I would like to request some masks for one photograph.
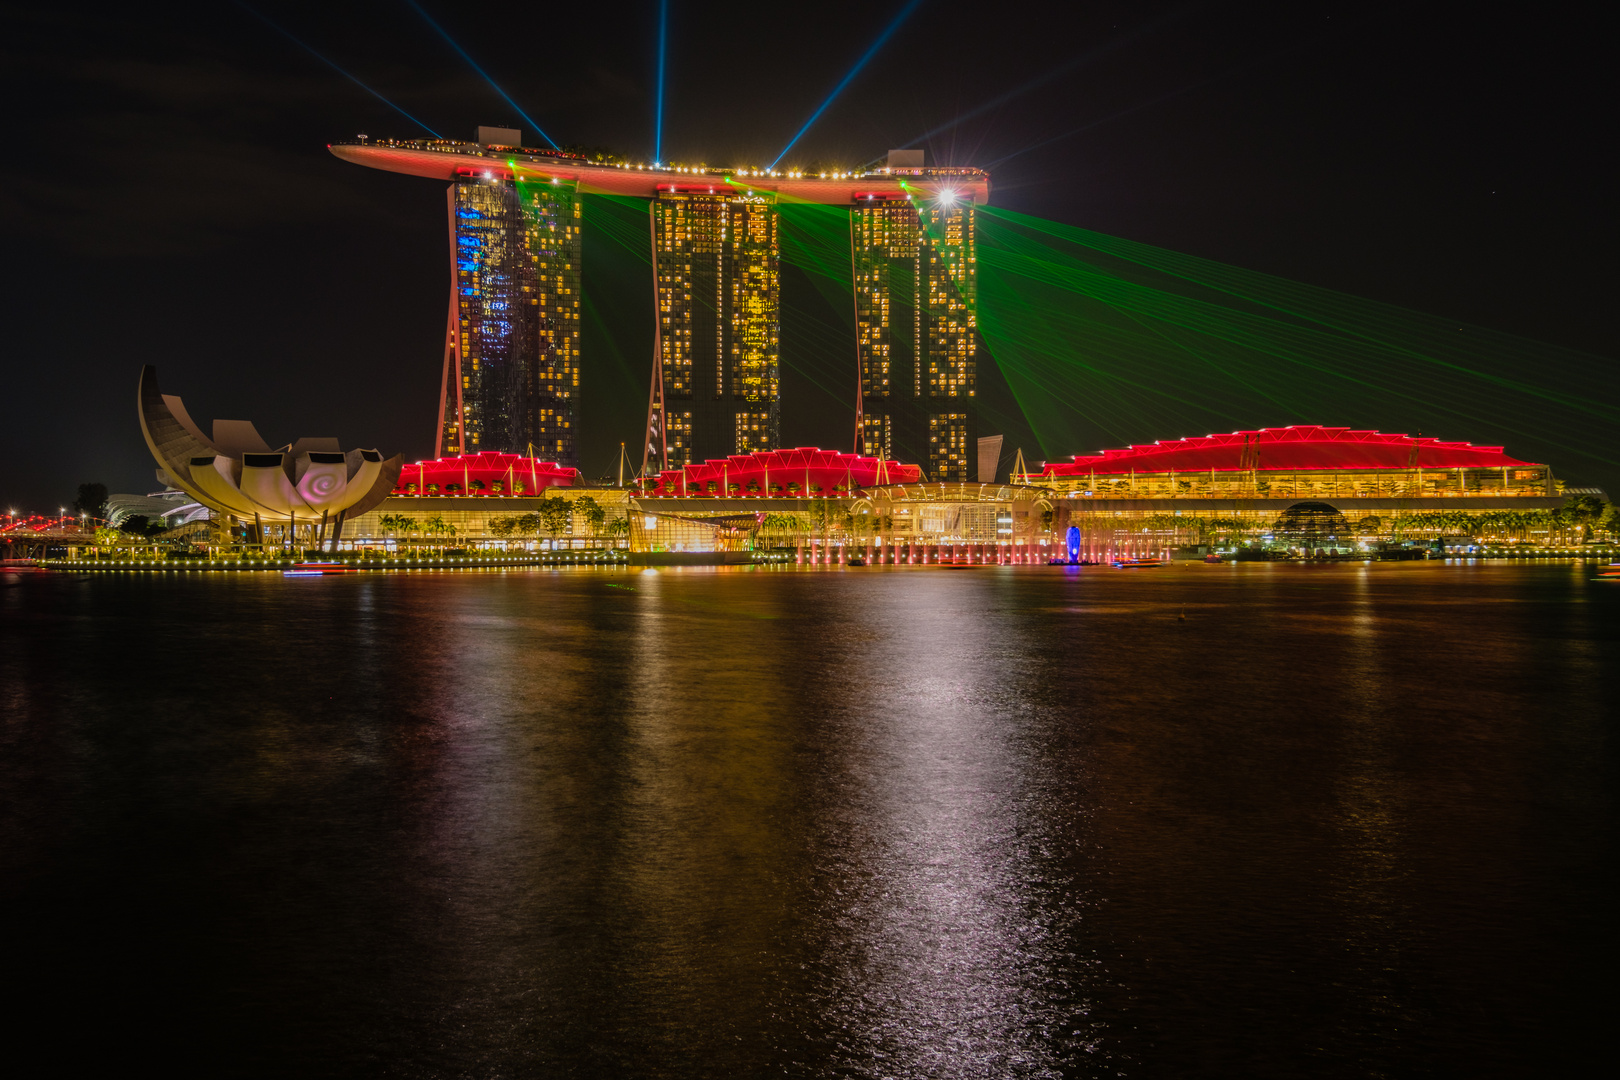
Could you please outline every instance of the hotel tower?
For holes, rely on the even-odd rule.
[[[976,385],[978,338],[976,323],[976,267],[973,197],[950,190],[924,197],[904,188],[894,192],[875,191],[858,194],[851,215],[859,384],[856,453],[917,463],[933,481],[973,480],[977,430]],[[891,172],[904,172],[891,154]],[[921,153],[915,154],[915,167],[921,172]]]
[[[715,185],[669,185],[661,189],[650,205],[657,313],[649,450],[665,469],[779,446],[779,220],[774,197],[767,193],[717,189]]]
[[[521,148],[515,129],[480,128],[476,144],[443,140],[367,140],[330,146],[333,155],[368,167],[449,181],[452,285],[440,406],[439,457],[498,449],[576,466],[579,433],[582,192],[641,197],[649,201],[656,331],[642,464],[643,473],[780,447],[780,199],[849,208],[856,333],[855,451],[916,462],[932,481],[970,480],[974,469],[977,366],[975,208],[989,200],[989,177],[974,167],[924,167],[921,151],[892,151],[884,165],[850,173],[671,167],[590,160],[566,152]]]
[[[451,295],[441,387],[437,457],[493,451],[535,455],[567,466],[577,466],[577,407],[580,384],[580,289],[582,209],[577,182],[470,168],[460,169],[447,193],[451,244]],[[480,128],[480,145],[518,139],[516,130]]]

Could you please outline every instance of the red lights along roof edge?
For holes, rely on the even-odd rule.
[[[857,201],[857,195],[871,193],[883,177],[870,175],[832,180],[818,177],[747,177],[730,173],[720,176],[645,168],[626,168],[530,155],[524,152],[486,155],[394,145],[331,144],[327,149],[340,159],[380,170],[449,181],[487,174],[507,179],[515,175],[544,179],[577,180],[587,192],[654,198],[660,186],[676,185],[689,188],[729,183],[737,189],[774,193],[797,201],[826,204],[849,204]],[[959,175],[903,177],[907,188],[928,199],[948,189],[981,205],[990,202],[989,176],[979,172]]]
[[[1482,446],[1430,437],[1311,425],[1234,432],[1105,450],[1095,455],[1076,455],[1072,462],[1048,464],[1046,476],[1075,476],[1093,473],[1232,471],[1518,467],[1539,466],[1507,455],[1502,447]]]

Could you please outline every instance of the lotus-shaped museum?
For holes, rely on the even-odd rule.
[[[335,438],[306,438],[273,450],[248,421],[214,420],[211,439],[190,419],[179,396],[162,395],[152,365],[143,368],[139,389],[139,412],[143,435],[160,468],[160,478],[217,513],[260,524],[323,526],[332,523],[335,542],[344,517],[356,517],[379,504],[397,484],[404,463],[401,454],[385,460],[376,450],[341,450]]]

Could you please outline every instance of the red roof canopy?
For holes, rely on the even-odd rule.
[[[1055,477],[1098,474],[1271,470],[1394,469],[1427,468],[1431,469],[1524,466],[1532,464],[1506,455],[1503,448],[1444,441],[1437,438],[1342,428],[1303,425],[1213,435],[1106,450],[1097,455],[1076,455],[1071,463],[1049,463],[1043,475]]]
[[[735,494],[751,495],[816,494],[883,483],[915,483],[921,477],[919,466],[810,447],[739,454],[662,472],[648,493],[660,495]]]
[[[405,465],[393,493],[408,493],[413,484],[418,495],[428,493],[429,486],[438,488],[435,494],[533,494],[551,486],[571,486],[579,474],[578,470],[512,453],[481,452],[476,454],[442,458]]]

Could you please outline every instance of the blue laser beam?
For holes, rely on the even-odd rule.
[[[415,0],[406,1],[485,81],[554,149],[560,149],[557,144],[532,117],[528,116],[516,102],[473,59]]]
[[[1011,159],[1034,150],[1085,132],[1201,88],[1206,87],[1234,75],[1315,44],[1320,36],[1314,36],[1305,40],[1274,51],[1254,60],[1233,65],[1208,78],[1175,89],[1049,138],[1038,141],[990,162],[985,168],[993,168]]]
[[[422,128],[437,139],[443,139],[441,135],[426,124],[322,54],[253,8],[238,0],[237,6],[255,17],[343,76]]]
[[[662,123],[664,106],[668,0],[660,0],[655,128],[655,150],[653,158],[655,164],[662,162],[661,146],[662,136]]]
[[[917,7],[921,4],[923,0],[911,0],[907,3],[804,124],[769,167],[773,169],[801,138]]]
[[[992,99],[900,144],[910,146],[924,142],[950,129],[993,110],[1021,96],[1061,78],[1077,69],[1099,61],[1118,51],[1131,45],[1203,6],[1203,3],[1193,2],[1184,4],[1117,37],[1085,52]]]
[[[1174,90],[1133,106],[1123,109],[1060,134],[1033,143],[988,163],[985,168],[993,168],[1007,161],[1040,148],[1072,137],[1122,118],[1205,85],[1215,80],[1204,81]]]

